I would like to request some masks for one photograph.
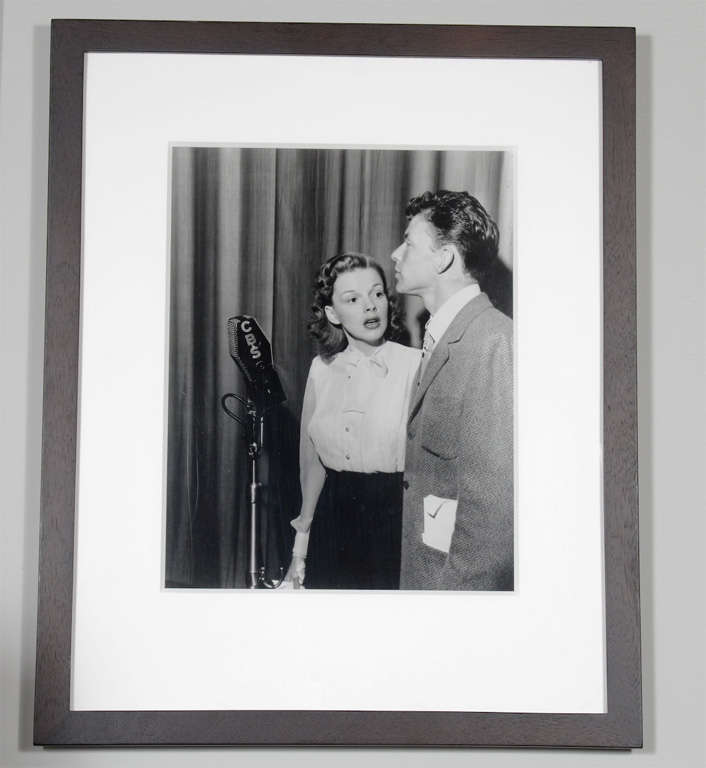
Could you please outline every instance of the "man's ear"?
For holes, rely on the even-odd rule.
[[[449,270],[459,256],[456,246],[452,244],[444,244],[435,252],[435,263],[437,274],[443,274]]]
[[[334,325],[341,325],[341,322],[333,306],[329,305],[325,305],[324,310],[328,321]]]

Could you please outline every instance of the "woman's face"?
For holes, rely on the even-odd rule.
[[[380,274],[373,268],[367,267],[340,274],[334,284],[331,306],[325,306],[327,318],[331,323],[342,326],[350,343],[360,342],[374,347],[381,343],[388,324],[388,301]]]

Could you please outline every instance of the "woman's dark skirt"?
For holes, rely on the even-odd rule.
[[[306,565],[305,585],[307,589],[399,589],[401,537],[402,489],[402,473],[374,473],[338,472],[327,468],[325,483],[318,502],[311,528]]]

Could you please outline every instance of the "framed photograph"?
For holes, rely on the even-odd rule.
[[[35,741],[39,745],[427,745],[633,748],[642,741],[637,490],[635,291],[635,37],[633,29],[55,20],[52,27],[45,380]]]

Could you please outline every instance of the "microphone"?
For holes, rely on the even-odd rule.
[[[263,412],[285,401],[286,397],[277,373],[273,366],[270,343],[253,316],[239,315],[228,319],[229,352],[245,377],[247,384],[249,397],[254,401],[259,412]]]

